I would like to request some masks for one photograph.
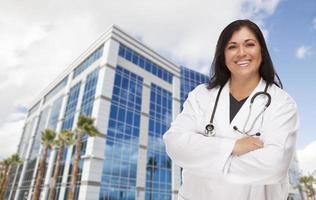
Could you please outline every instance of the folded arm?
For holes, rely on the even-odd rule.
[[[164,135],[163,137],[167,153],[175,164],[195,174],[208,177],[216,175],[222,174],[224,166],[230,156],[234,146],[235,140],[233,139],[216,137],[206,137],[200,134],[197,134],[197,125],[201,115],[196,102],[195,91],[193,90],[189,95],[183,106],[183,110],[172,123],[170,128]]]
[[[299,120],[297,110],[295,104],[292,103],[286,104],[280,106],[270,119],[266,129],[263,130],[263,134],[267,134],[264,138],[264,147],[239,156],[232,156],[230,160],[226,164],[224,170],[226,179],[231,182],[243,184],[275,184],[284,179],[287,175],[288,169],[294,153]]]

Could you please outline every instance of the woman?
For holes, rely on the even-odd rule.
[[[280,200],[287,199],[288,191],[288,169],[294,153],[298,126],[298,114],[295,102],[285,91],[281,89],[282,85],[276,74],[261,31],[256,24],[248,20],[237,20],[228,25],[222,32],[218,41],[212,67],[212,76],[208,85],[202,84],[189,93],[182,112],[176,118],[171,125],[170,129],[165,133],[163,138],[166,145],[166,149],[173,162],[183,168],[182,175],[182,185],[179,190],[178,199],[193,200]],[[251,107],[252,96],[256,96]]]

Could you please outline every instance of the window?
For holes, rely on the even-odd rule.
[[[146,178],[145,200],[156,199],[167,199],[171,200],[171,160],[167,155],[165,151],[164,146],[162,142],[162,134],[166,132],[171,122],[172,108],[170,107],[166,107],[160,104],[172,105],[172,94],[160,87],[154,84],[151,85],[150,104],[149,124],[148,133],[148,150],[147,155]]]
[[[137,159],[138,154],[139,132],[141,109],[140,111],[143,79],[137,75],[127,70],[120,66],[117,66],[112,97],[106,144],[105,156],[99,200],[116,199],[122,199],[135,200]]]
[[[75,113],[78,99],[80,88],[81,82],[78,83],[70,89],[68,101],[66,106],[66,110],[65,112],[63,124],[62,126],[62,130],[68,130],[72,129],[74,118]]]
[[[81,105],[81,114],[83,114],[87,116],[91,116],[93,107],[93,103],[94,103],[96,87],[98,78],[99,68],[97,68],[87,76],[85,85],[84,92]]]
[[[103,45],[102,45],[98,48],[91,54],[78,66],[74,69],[73,78],[73,79],[77,77],[80,74],[92,64],[102,56],[103,50]]]
[[[119,51],[119,55],[129,61],[142,68],[165,81],[169,83],[172,83],[172,73],[171,73],[159,66],[158,66],[149,60],[144,57],[140,55],[136,52],[121,44],[120,43]]]

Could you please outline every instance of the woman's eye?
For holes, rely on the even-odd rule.
[[[233,45],[232,46],[228,46],[228,49],[233,49],[237,47]]]
[[[247,43],[246,46],[251,47],[255,46],[255,44],[253,43]]]

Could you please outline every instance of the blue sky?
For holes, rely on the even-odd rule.
[[[97,0],[91,1],[75,0],[30,0],[26,1],[10,0],[1,0],[0,5],[0,112],[0,159],[8,156],[16,151],[22,132],[27,110],[39,94],[83,52],[94,41],[113,24],[115,24],[173,62],[203,72],[207,73],[214,53],[216,42],[220,33],[225,26],[234,20],[248,18],[256,22],[265,33],[268,46],[275,66],[283,82],[284,88],[296,101],[300,110],[301,122],[300,133],[297,146],[301,167],[308,169],[316,169],[316,135],[313,127],[316,113],[316,85],[314,81],[316,57],[316,0],[310,0],[200,0],[136,0],[132,1],[124,0]]]
[[[316,140],[316,133],[314,128],[316,112],[316,86],[315,82],[316,68],[316,22],[312,23],[316,15],[316,0],[309,0],[299,1],[289,0],[287,1],[281,1],[274,13],[265,20],[265,27],[269,29],[268,45],[275,67],[280,77],[283,82],[284,88],[296,101],[300,110],[301,124],[300,133],[297,147],[302,148],[313,140]],[[309,49],[305,58],[299,59],[296,55],[297,49],[303,46]]]

